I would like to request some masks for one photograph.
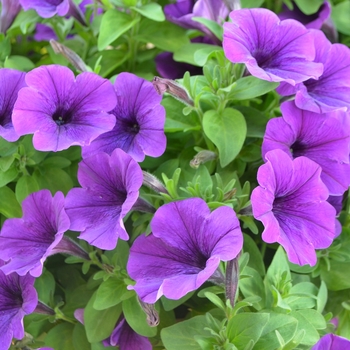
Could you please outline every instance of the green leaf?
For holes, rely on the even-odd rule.
[[[231,85],[225,88],[219,89],[220,91],[229,92],[227,99],[228,98],[234,100],[244,100],[251,99],[256,97],[261,96],[275,89],[280,83],[276,83],[263,80],[257,78],[252,76],[251,76],[241,78]]]
[[[350,1],[348,0],[339,3],[333,7],[331,16],[333,20],[338,31],[344,34],[349,35],[350,35],[350,23],[349,19],[350,7]]]
[[[163,342],[164,346],[167,350],[176,350],[183,349],[200,350],[202,349],[199,344],[195,341],[194,336],[207,336],[211,334],[204,328],[208,327],[207,321],[205,316],[196,316],[186,321],[180,322],[169,327],[162,329],[161,334],[161,338]]]
[[[266,115],[262,113],[258,110],[254,108],[245,106],[235,106],[235,109],[239,110],[244,116],[247,126],[247,137],[259,138],[263,138],[265,134],[266,125],[269,119]]]
[[[251,313],[247,312],[245,313],[237,314],[228,322],[227,329],[227,336],[231,343],[232,343],[239,349],[244,349],[245,345],[249,343],[252,340],[255,344],[260,337],[263,330],[269,319],[269,313]]]
[[[241,0],[241,7],[244,8],[257,8],[261,6],[264,2],[264,0]]]
[[[125,318],[131,328],[136,332],[141,335],[148,337],[154,337],[157,333],[157,327],[150,327],[147,323],[146,319],[146,315],[139,303],[136,294],[134,297],[123,301],[122,307]]]
[[[54,348],[56,350],[70,350],[74,349],[72,339],[74,327],[74,325],[66,322],[64,323],[59,324],[50,330],[45,338],[45,344],[46,346]]]
[[[180,62],[185,62],[194,65],[198,66],[197,60],[204,65],[210,53],[218,50],[222,50],[222,48],[218,46],[200,43],[186,43],[178,48],[174,53],[174,60]],[[199,53],[195,59],[195,55],[199,50]]]
[[[42,163],[42,165],[49,167],[53,167],[60,168],[60,169],[65,168],[71,165],[71,161],[68,159],[64,157],[58,156],[49,156],[51,157],[47,157]]]
[[[126,289],[125,283],[121,280],[112,277],[107,280],[103,282],[99,287],[96,294],[96,299],[94,303],[94,308],[97,310],[103,310],[115,305],[119,304],[125,298],[125,294],[129,295],[133,295],[135,293]]]
[[[23,56],[14,55],[7,58],[4,63],[4,68],[9,68],[24,71],[29,71],[36,67],[35,66],[33,62],[28,58]]]
[[[194,60],[198,66],[204,66],[210,57],[214,56],[216,54],[214,53],[223,52],[223,49],[220,47],[212,45],[209,45],[213,47],[208,47],[200,49],[194,52]]]
[[[328,270],[327,266],[323,258],[320,263],[321,271],[321,276],[322,280],[326,283],[328,289],[334,291],[338,291],[350,288],[350,275],[349,262],[343,262],[332,260],[330,260],[330,270]]]
[[[22,209],[16,198],[16,197],[13,191],[9,188],[5,186],[0,188],[0,213],[6,217],[7,218],[20,218],[22,215]]]
[[[314,14],[318,11],[320,7],[324,2],[324,0],[307,0],[309,1],[301,0],[294,0],[299,9],[305,14],[308,15]]]
[[[100,29],[100,33],[98,39],[98,50],[101,51],[105,49],[109,45],[123,34],[135,25],[140,19],[139,17],[133,18],[129,15],[121,11],[112,9],[107,11],[103,16]]]
[[[285,253],[282,247],[280,246],[277,250],[275,254],[272,262],[269,267],[267,271],[266,278],[268,282],[272,285],[276,285],[281,279],[281,278],[284,274],[286,276],[286,280],[291,280],[291,276],[290,272],[287,258]]]
[[[53,299],[55,288],[55,281],[54,277],[48,270],[44,270],[43,274],[35,280],[35,288],[38,293],[39,300],[47,304]]]
[[[198,22],[202,24],[206,27],[221,41],[223,40],[223,29],[222,25],[221,25],[215,21],[206,18],[200,17],[192,17],[191,19],[196,22]]]
[[[261,334],[261,337],[255,345],[254,349],[259,350],[265,350],[278,349],[280,345],[276,334],[276,330],[280,334],[286,343],[293,339],[297,331],[298,321],[294,318],[288,315],[276,313],[272,312],[268,321]]]
[[[249,254],[249,259],[248,266],[252,267],[253,268],[258,272],[260,276],[264,276],[265,274],[265,267],[262,256],[256,244],[252,238],[248,235],[244,233],[244,244],[243,248],[244,252],[248,252]]]
[[[246,137],[247,128],[245,120],[242,114],[236,110],[231,108],[227,108],[220,114],[214,110],[206,111],[203,117],[203,128],[206,135],[216,146],[219,151],[220,165],[224,167],[234,160],[240,151],[242,147]]]
[[[7,33],[13,34],[16,30],[14,29],[19,28],[23,34],[26,34],[30,25],[34,25],[39,22],[40,17],[39,16],[35,10],[29,10],[25,11],[21,11],[17,16],[11,26],[8,30]]]
[[[0,187],[2,187],[6,185],[16,179],[18,175],[18,171],[17,169],[13,164],[8,170],[4,172],[0,172]]]
[[[141,21],[140,27],[138,33],[135,37],[135,39],[145,43],[151,43],[158,48],[162,50],[173,52],[177,50],[183,46],[189,43],[189,40],[184,29],[176,25],[166,21],[162,22],[155,22],[149,19],[145,18]]]
[[[201,126],[199,123],[197,115],[193,112],[186,116],[185,116],[180,112],[183,108],[183,104],[171,97],[166,97],[162,99],[162,104],[165,108],[166,112],[166,120],[164,128],[166,132],[172,132],[185,131],[183,132],[194,130],[200,130]]]
[[[194,292],[189,292],[191,293],[188,293],[184,296],[181,298],[177,300],[167,299],[166,297],[162,296],[160,300],[161,300],[163,306],[165,311],[169,311],[174,309],[178,306],[182,304],[193,296]]]
[[[305,330],[305,335],[300,343],[309,346],[316,344],[315,343],[319,340],[320,336],[317,329],[322,329],[326,328],[326,323],[322,315],[315,310],[311,310],[305,309],[306,310],[294,311],[288,314],[298,320],[298,330]]]
[[[52,167],[42,167],[43,172],[36,171],[33,173],[33,177],[37,182],[41,188],[46,188],[50,190],[53,195],[58,191],[62,191],[66,195],[73,186],[73,182],[69,175],[63,170],[58,168]]]
[[[131,7],[132,10],[136,11],[142,15],[143,16],[155,21],[161,22],[165,20],[165,16],[163,12],[162,8],[159,4],[155,3],[151,3],[138,7]]]
[[[40,188],[36,180],[31,176],[25,175],[21,177],[20,177],[16,184],[16,188],[15,191],[17,200],[20,204],[29,194],[40,190]]]
[[[78,323],[76,323],[74,328],[72,336],[72,340],[74,348],[74,350],[90,350],[92,345],[88,342],[85,330],[85,328],[82,324]]]
[[[326,285],[324,281],[321,281],[321,282],[317,296],[317,311],[321,313],[322,313],[324,309],[327,302],[328,294],[327,286]]]
[[[122,311],[121,304],[115,306],[102,311],[94,309],[93,306],[95,302],[96,292],[89,301],[84,311],[84,318],[85,326],[87,337],[90,343],[101,341],[109,337],[115,327],[117,321]]]

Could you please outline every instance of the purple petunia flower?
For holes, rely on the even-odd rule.
[[[286,83],[282,83],[277,89],[278,93],[283,96],[291,95],[295,94],[295,103],[299,108],[318,113],[325,113],[339,109],[346,111],[350,106],[350,52],[349,48],[341,44],[331,44],[322,32],[317,30],[311,30],[310,32],[314,37],[317,44],[315,61],[324,64],[324,71],[318,80],[310,79],[294,86],[292,86]]]
[[[31,275],[20,276],[14,272],[6,276],[0,269],[0,350],[8,350],[11,344],[12,338],[22,339],[24,336],[23,318],[24,316],[32,313],[36,308],[38,301],[37,293],[34,287],[34,279]],[[0,266],[2,266],[4,262],[0,261]]]
[[[288,20],[280,21],[277,15],[266,9],[245,9],[233,11],[229,14],[232,21],[224,24],[224,35],[223,46],[226,57],[231,61],[235,63],[245,63],[248,70],[252,75],[264,80],[275,82],[285,81],[293,85],[311,78],[317,79],[323,73],[323,64],[312,62],[315,57],[314,36],[303,25],[294,20]]]
[[[199,198],[192,198],[162,205],[154,215],[151,224],[152,234],[139,236],[131,247],[127,270],[131,278],[136,279],[136,285],[128,288],[134,289],[142,301],[149,303],[154,303],[163,295],[170,299],[179,299],[189,292],[197,289],[206,281],[217,273],[217,269],[221,260],[226,261],[234,259],[239,253],[242,248],[243,238],[239,223],[234,211],[228,207],[220,207],[211,213],[205,201]]]
[[[304,14],[297,6],[293,0],[293,10],[291,10],[283,3],[283,11],[277,15],[281,20],[290,19],[294,19],[305,25],[306,28],[311,29],[321,29],[322,26],[327,20],[330,16],[331,12],[331,7],[329,2],[325,0],[316,13],[309,15]]]
[[[84,239],[90,244],[102,249],[115,249],[118,238],[125,240],[129,238],[123,223],[123,219],[138,199],[139,189],[142,185],[143,177],[141,169],[133,158],[120,149],[115,149],[111,155],[104,153],[98,153],[85,159],[79,163],[78,178],[79,182],[83,188],[74,188],[67,194],[65,207],[71,222],[70,230],[81,231],[79,238]]]
[[[1,5],[0,24],[0,33],[6,33],[7,29],[11,26],[14,20],[20,11],[21,10],[21,6],[19,2],[19,0],[0,0]]]
[[[44,18],[48,18],[52,17],[56,15],[61,16],[70,16],[75,17],[82,25],[86,24],[84,16],[80,8],[74,2],[74,0],[19,0],[24,10],[26,11],[30,9],[34,9],[38,14],[40,16]]]
[[[325,183],[331,195],[342,195],[348,188],[350,184],[350,166],[349,162],[350,144],[350,126],[348,117],[345,112],[340,111],[322,115],[297,108],[293,101],[282,103],[281,109],[283,117],[269,120],[264,137],[262,148],[263,158],[268,151],[275,149],[281,149],[293,158],[301,156],[305,156],[314,161],[322,167],[321,179]]]
[[[103,341],[103,345],[107,347],[108,346],[118,346],[119,350],[152,350],[152,346],[148,338],[137,333],[131,328],[123,316],[121,316],[117,323],[115,328],[109,338]]]
[[[22,276],[29,272],[32,276],[37,277],[42,274],[43,264],[47,257],[60,251],[60,247],[64,232],[68,230],[70,225],[69,219],[64,210],[64,198],[63,193],[57,192],[53,198],[49,190],[41,190],[30,195],[22,202],[23,212],[23,218],[19,218],[7,219],[4,223],[0,235],[0,259],[8,262],[0,269],[6,274],[15,272]]]
[[[221,25],[225,20],[229,13],[229,10],[222,0],[179,0],[175,3],[164,6],[164,12],[167,20],[187,29],[197,29],[204,33],[213,40],[214,44],[219,41],[207,27],[200,23],[192,20],[193,17],[199,17],[211,20],[220,24]]]
[[[258,171],[258,178],[259,186],[252,191],[251,200],[254,217],[263,223],[265,228],[261,238],[268,243],[277,242],[283,246],[287,253],[289,260],[293,263],[301,265],[308,264],[312,266],[316,264],[317,259],[315,249],[323,249],[329,247],[335,236],[335,209],[327,202],[328,191],[320,177],[321,167],[311,160],[302,156],[292,160],[289,155],[279,149],[268,152],[265,156],[267,163],[261,166]]]
[[[19,135],[16,133],[12,123],[12,116],[13,108],[17,98],[19,90],[23,87],[26,86],[25,81],[25,73],[16,70],[4,68],[0,70],[0,136],[6,140],[11,142],[15,141],[19,139]]]
[[[337,335],[333,334],[330,333],[323,336],[311,349],[312,350],[345,350],[350,348],[350,340]]]
[[[111,154],[116,148],[120,148],[130,155],[138,162],[143,161],[146,155],[154,157],[158,157],[164,153],[166,146],[166,137],[164,133],[165,113],[165,109],[160,104],[162,98],[156,91],[151,83],[130,73],[120,73],[117,78],[114,85],[115,91],[117,98],[117,105],[110,113],[115,117],[116,123],[114,129],[101,135],[88,146],[84,147],[82,153],[84,158],[99,152],[104,152]]]
[[[42,151],[58,151],[66,149],[72,145],[86,145],[101,134],[112,129],[116,123],[114,117],[106,112],[114,109],[116,102],[116,97],[111,83],[94,73],[86,72],[80,74],[75,78],[73,72],[66,67],[55,65],[37,67],[27,74],[25,79],[28,87],[21,89],[14,107],[12,119],[15,130],[18,135],[34,134],[33,143],[36,149]]]

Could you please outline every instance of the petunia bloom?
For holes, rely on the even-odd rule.
[[[117,104],[114,109],[110,112],[117,122],[112,130],[101,135],[88,146],[83,148],[83,158],[101,152],[105,152],[110,154],[118,147],[130,155],[138,162],[144,161],[145,155],[154,157],[158,157],[164,153],[166,146],[166,137],[164,133],[165,113],[165,109],[160,103],[162,98],[156,91],[151,83],[130,73],[120,73],[117,78],[114,85],[115,91],[117,98]]]
[[[26,11],[30,9],[34,9],[37,12],[39,16],[44,18],[48,18],[52,17],[56,15],[61,16],[70,16],[75,17],[82,25],[86,24],[83,14],[78,5],[75,4],[74,0],[19,0],[24,10]]]
[[[121,350],[152,350],[152,346],[148,338],[137,333],[130,327],[125,318],[121,316],[117,323],[117,324],[111,335],[107,339],[103,341],[103,346],[117,346]]]
[[[0,70],[0,136],[6,140],[11,142],[15,141],[19,139],[19,135],[16,133],[12,123],[12,116],[14,105],[16,101],[19,91],[22,87],[26,86],[25,81],[25,73],[16,70],[4,68]]]
[[[229,13],[229,11],[224,1],[220,0],[200,0],[196,1],[192,0],[179,0],[173,4],[169,4],[164,7],[164,12],[167,20],[187,29],[195,29],[199,30],[212,39],[214,44],[219,41],[207,27],[200,23],[193,20],[194,17],[201,17],[218,23],[222,25]]]
[[[350,184],[350,166],[349,162],[350,144],[350,126],[347,114],[341,111],[326,114],[322,115],[297,108],[292,100],[281,105],[282,117],[270,119],[267,125],[262,147],[263,158],[267,152],[274,149],[281,149],[293,158],[301,156],[305,156],[313,160],[322,167],[321,179],[325,183],[331,195],[342,195],[348,188]]]
[[[16,273],[5,275],[3,271],[0,270],[0,350],[8,350],[11,344],[12,338],[21,339],[24,337],[23,317],[26,315],[31,314],[36,308],[38,301],[37,293],[34,287],[34,279],[31,275],[20,276]],[[4,265],[2,261],[0,261],[0,266]]]
[[[250,74],[261,79],[276,82],[280,82],[284,81],[294,85],[311,78],[317,79],[323,73],[323,64],[312,62],[315,57],[315,45],[313,35],[301,24],[294,20],[288,20],[280,21],[277,15],[266,9],[245,9],[233,11],[229,14],[232,21],[224,24],[224,35],[223,46],[226,57],[231,61],[235,63],[245,63]]]
[[[0,0],[1,5],[0,24],[0,33],[6,33],[7,29],[11,26],[14,20],[20,11],[21,10],[21,6],[19,2],[19,0]]]
[[[129,238],[123,223],[123,219],[137,201],[143,178],[142,171],[138,164],[133,159],[133,158],[120,149],[115,149],[110,156],[102,152],[83,159],[79,164],[78,175],[79,182],[83,188],[74,188],[67,193],[65,209],[71,221],[71,230],[82,232],[78,238],[84,239],[90,244],[102,249],[115,249],[118,238],[125,240]]]
[[[243,237],[235,212],[230,207],[221,207],[211,212],[205,201],[199,198],[191,198],[162,205],[155,213],[150,225],[153,233],[148,236],[142,235],[137,238],[131,247],[127,270],[131,278],[136,279],[136,284],[129,288],[134,289],[142,301],[149,303],[154,303],[163,295],[170,299],[179,299],[189,292],[197,289],[205,282],[216,275],[220,261],[228,261],[234,259],[242,249]]]
[[[325,113],[340,109],[345,111],[350,108],[350,103],[349,99],[350,91],[350,51],[347,46],[340,44],[331,44],[322,32],[317,30],[311,30],[310,32],[314,37],[317,44],[315,62],[323,63],[324,69],[323,74],[316,80],[312,78],[294,86],[283,82],[276,90],[282,96],[295,95],[295,103],[299,109],[303,109],[317,113]]]
[[[32,276],[37,277],[41,275],[44,262],[48,256],[60,251],[60,245],[65,246],[62,240],[64,232],[68,230],[70,225],[70,221],[64,209],[64,197],[62,192],[57,192],[53,198],[49,190],[41,190],[30,195],[22,202],[23,212],[23,216],[21,219],[17,218],[7,219],[4,223],[0,235],[0,258],[7,263],[0,269],[7,274],[15,272],[22,276],[29,272]]]
[[[322,26],[327,20],[330,16],[331,12],[331,8],[330,4],[327,0],[321,5],[316,13],[309,15],[305,14],[298,8],[297,4],[293,1],[293,8],[291,11],[284,3],[283,5],[282,12],[278,13],[278,17],[282,20],[289,19],[294,19],[305,25],[306,28],[311,29],[321,29]]]
[[[27,74],[25,79],[28,86],[21,89],[14,107],[12,121],[17,135],[34,134],[33,143],[36,149],[42,151],[59,151],[68,148],[73,145],[86,145],[101,134],[112,129],[115,124],[115,118],[107,112],[116,106],[116,97],[111,83],[94,73],[86,72],[80,74],[75,78],[73,72],[66,67],[55,65],[37,67]]]
[[[278,149],[266,153],[265,158],[267,162],[258,169],[258,178],[259,186],[253,190],[251,197],[252,207],[254,217],[263,223],[265,229],[262,234],[262,239],[268,243],[277,242],[283,246],[287,253],[288,259],[293,263],[301,265],[308,264],[312,266],[316,264],[317,259],[315,249],[324,249],[330,246],[335,236],[335,210],[332,205],[327,202],[328,190],[320,178],[321,167],[311,160],[302,156],[292,160],[289,155]]]
[[[312,350],[341,350],[345,349],[350,348],[350,340],[334,334],[329,333],[323,336],[311,349]]]

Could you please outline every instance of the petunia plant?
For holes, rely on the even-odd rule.
[[[350,341],[350,227],[348,191],[350,183],[350,104],[349,83],[350,51],[349,0],[316,1],[288,0],[178,0],[174,1],[98,0],[0,0],[0,350],[16,349],[95,350],[109,349],[132,350],[209,350],[346,349]]]

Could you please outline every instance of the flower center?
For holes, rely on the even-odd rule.
[[[306,154],[307,146],[301,142],[299,141],[297,141],[293,143],[291,147],[291,152],[294,159],[298,157],[303,156]]]
[[[52,118],[58,126],[59,126],[70,123],[72,118],[72,114],[68,109],[68,111],[61,108],[59,108],[53,113]]]

